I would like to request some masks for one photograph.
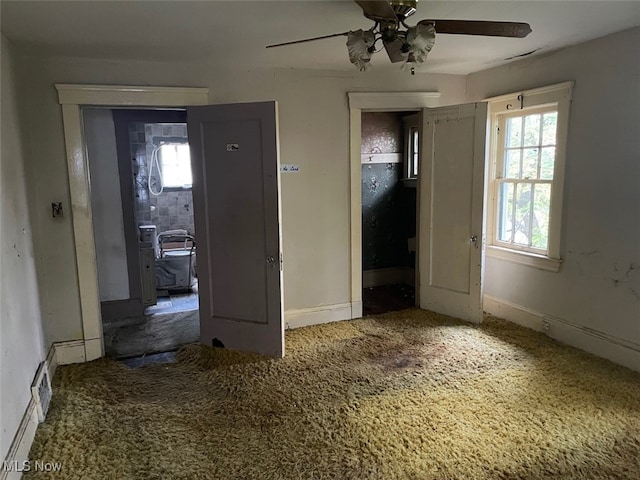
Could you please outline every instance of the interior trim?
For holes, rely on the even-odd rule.
[[[441,92],[349,92],[348,96],[350,113],[350,209],[350,247],[351,305],[362,305],[362,232],[361,151],[361,117],[362,111],[420,111],[424,108],[439,107]],[[351,318],[359,318],[362,314],[362,308],[353,308]],[[416,279],[420,275],[416,269]],[[419,301],[418,294],[415,302]]]
[[[524,251],[518,251],[491,245],[486,247],[486,256],[529,266],[543,270],[553,272],[558,272],[562,261],[561,259],[556,259]]]
[[[104,356],[103,336],[98,283],[89,183],[89,173],[82,128],[81,106],[113,107],[118,106],[155,107],[181,107],[207,104],[209,99],[209,88],[88,85],[55,84],[62,109],[71,202],[71,213],[74,236],[74,246],[79,287],[83,338],[91,348],[85,349],[85,362]]]
[[[333,322],[338,321],[351,319],[353,308],[352,303],[343,303],[300,309],[294,309],[285,311],[285,328],[290,329]]]
[[[348,95],[350,109],[358,109],[372,111],[378,110],[385,111],[398,111],[415,110],[439,106],[441,93],[439,92],[350,92]]]
[[[189,105],[199,105],[206,104],[208,98],[209,88],[189,87],[161,87],[131,86],[64,84],[55,84],[60,104],[104,106],[146,106],[183,107]]]
[[[561,342],[572,346],[627,367],[633,370],[640,371],[640,344],[619,338],[597,330],[586,327],[558,317],[533,310],[502,299],[485,294],[483,306],[487,313],[542,333]]]
[[[34,440],[39,421],[36,405],[34,398],[31,396],[22,418],[3,463],[3,468],[0,469],[0,480],[18,480],[22,477],[22,472],[28,464],[22,463],[27,461],[32,444]],[[57,366],[56,344],[52,344],[47,356],[48,372],[50,379],[53,379]]]

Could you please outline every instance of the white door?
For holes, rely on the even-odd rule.
[[[259,353],[279,357],[284,356],[284,338],[281,253],[279,160],[278,153],[277,102],[263,102],[246,104],[216,105],[187,108],[188,132],[192,163],[197,268],[200,315],[201,342],[209,345]]]
[[[482,322],[482,291],[481,287],[483,226],[483,202],[487,107],[486,102],[422,110],[422,137],[420,155],[418,203],[419,207],[419,307],[477,323]]]

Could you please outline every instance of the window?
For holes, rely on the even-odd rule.
[[[557,272],[560,264],[560,235],[565,147],[572,82],[559,85],[522,92],[489,100],[490,118],[492,130],[491,147],[489,243],[487,254]]]
[[[190,188],[192,185],[192,178],[189,148],[188,144],[166,144],[160,146],[158,152],[158,156],[162,179],[162,184],[163,188]]]
[[[406,160],[405,165],[405,170],[404,174],[406,179],[416,179],[418,174],[419,148],[419,126],[418,122],[419,118],[417,114],[414,114],[403,118],[405,133],[405,156]]]

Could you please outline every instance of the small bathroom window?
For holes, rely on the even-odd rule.
[[[158,152],[158,156],[160,167],[162,174],[162,183],[164,188],[191,188],[192,184],[192,177],[190,157],[189,144],[168,144],[161,145]]]

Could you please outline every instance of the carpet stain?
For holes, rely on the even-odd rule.
[[[384,315],[287,331],[285,359],[275,359],[194,344],[179,350],[175,362],[134,368],[106,359],[58,368],[54,380],[54,393],[48,417],[38,430],[30,455],[31,461],[60,462],[63,469],[59,473],[30,471],[24,479],[398,479],[420,480],[453,479],[640,479],[640,374],[558,343],[537,333],[491,317],[477,327],[434,313],[413,309]]]

